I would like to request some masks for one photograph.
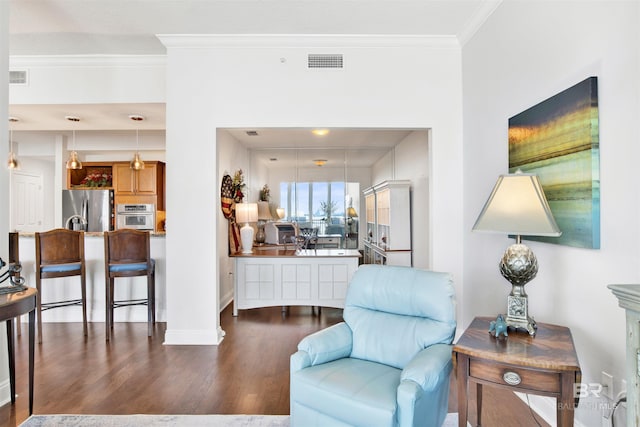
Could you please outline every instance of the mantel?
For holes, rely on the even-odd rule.
[[[609,285],[608,288],[612,290],[613,294],[619,299],[619,303],[620,307],[628,310],[632,310],[640,313],[640,285]]]
[[[619,306],[626,310],[626,363],[627,399],[627,425],[631,426],[635,426],[639,425],[640,413],[640,402],[637,400],[640,395],[640,368],[638,365],[638,359],[640,359],[640,285],[636,284],[629,285],[609,285],[608,287],[619,300]]]

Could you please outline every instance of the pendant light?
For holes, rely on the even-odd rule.
[[[15,117],[9,117],[10,128],[10,132],[9,141],[10,149],[7,162],[7,169],[19,169],[19,163],[15,154],[13,150],[13,131],[12,124],[17,122],[20,120]]]
[[[140,170],[145,168],[144,161],[140,158],[139,151],[139,130],[136,126],[136,151],[133,158],[130,163],[131,169],[136,170]],[[144,117],[140,115],[130,115],[129,118],[135,122],[139,122],[144,120]]]
[[[66,168],[74,170],[82,169],[82,164],[78,157],[75,147],[75,124],[80,121],[80,118],[76,116],[65,116],[65,119],[74,123],[74,127],[72,130],[72,150],[66,164]]]

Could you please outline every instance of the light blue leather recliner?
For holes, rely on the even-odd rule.
[[[448,410],[449,377],[452,369],[451,344],[455,334],[455,295],[451,275],[407,267],[372,265],[363,265],[355,273],[348,289],[342,322],[308,336],[299,343],[297,352],[290,357],[290,403],[292,427],[366,426],[375,427],[441,426]]]

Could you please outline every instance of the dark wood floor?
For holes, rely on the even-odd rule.
[[[147,339],[145,323],[116,323],[112,342],[105,342],[104,323],[90,323],[88,338],[83,337],[81,323],[44,324],[43,329],[43,343],[36,346],[36,364],[34,414],[289,414],[289,356],[294,352],[300,339],[310,333],[341,321],[342,310],[324,308],[319,316],[307,307],[292,307],[284,316],[279,307],[243,311],[234,319],[229,306],[221,315],[221,324],[227,335],[220,346],[163,346],[164,324],[157,324],[152,338]],[[484,387],[483,426],[537,426],[527,406],[511,393]],[[27,364],[27,328],[25,323],[22,336],[18,337],[16,354],[17,398],[15,405],[7,404],[0,408],[0,426],[17,426],[28,417]],[[455,387],[451,387],[449,411],[457,413]]]

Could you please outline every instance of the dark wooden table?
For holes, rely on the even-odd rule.
[[[11,403],[15,403],[16,390],[15,377],[15,354],[14,343],[13,320],[20,315],[28,313],[29,317],[29,415],[33,413],[34,371],[34,347],[35,327],[36,289],[32,288],[28,288],[23,291],[5,294],[0,294],[0,321],[6,321],[8,348]]]
[[[468,386],[471,381],[477,383],[477,425],[481,426],[482,385],[501,387],[525,393],[551,396],[557,398],[557,427],[573,427],[574,409],[578,402],[574,395],[574,384],[581,381],[581,372],[570,329],[561,326],[539,323],[535,337],[530,336],[527,332],[509,330],[509,336],[496,339],[488,333],[490,321],[496,319],[488,317],[476,317],[452,349],[456,365],[458,394],[459,427],[466,427],[468,419]]]

